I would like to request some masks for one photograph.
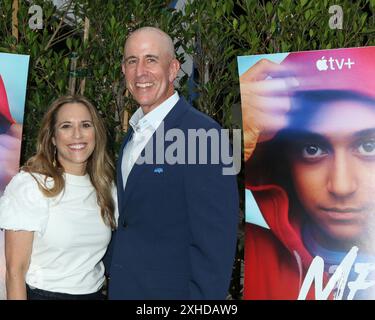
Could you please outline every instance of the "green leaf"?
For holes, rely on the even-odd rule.
[[[234,31],[235,30],[237,30],[238,26],[238,20],[235,18],[234,18],[232,23]]]
[[[111,29],[115,29],[114,28],[116,24],[116,19],[113,15],[110,20],[110,23]]]
[[[69,60],[66,56],[66,59],[65,57],[63,61],[65,68],[66,69],[67,69],[69,64]]]
[[[67,38],[66,43],[67,46],[70,51],[72,48],[72,38],[68,37],[70,38]]]
[[[274,7],[273,6],[271,2],[267,2],[266,7],[266,11],[268,15],[271,15],[272,12]]]
[[[362,31],[362,33],[366,33],[364,34],[371,33],[375,33],[375,28],[370,28],[372,29],[367,29]],[[1,47],[0,49],[1,51]]]
[[[360,21],[361,23],[359,24],[363,27],[365,23],[367,18],[367,14],[365,13],[361,15]]]
[[[240,27],[239,34],[243,34],[247,29],[247,25],[243,23],[243,24],[240,25]],[[249,30],[248,32],[250,32]]]
[[[281,43],[281,48],[282,52],[288,52],[290,47],[288,43],[284,42]]]
[[[304,16],[306,20],[310,20],[309,19],[311,15],[311,10],[309,9],[310,10],[306,10]]]
[[[57,82],[57,85],[60,92],[62,92],[64,87],[64,81],[63,79],[59,79]]]
[[[276,22],[274,21],[272,21],[270,31],[272,34],[275,32],[276,28]]]

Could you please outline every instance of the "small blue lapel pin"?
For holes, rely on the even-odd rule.
[[[157,174],[163,173],[163,168],[159,167],[154,169],[154,173],[159,173]]]

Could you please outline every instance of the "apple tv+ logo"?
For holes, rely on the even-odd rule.
[[[335,59],[331,57],[327,60],[324,56],[322,58],[316,61],[316,66],[319,71],[335,70],[342,70],[345,66],[349,69],[356,63],[349,58],[345,61],[345,59],[344,58],[340,59]]]

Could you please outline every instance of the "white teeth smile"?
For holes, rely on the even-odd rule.
[[[71,144],[73,145],[69,145],[69,147],[70,149],[79,150],[83,149],[86,145],[87,144]]]
[[[150,87],[154,84],[150,83],[136,83],[136,86],[140,88],[145,88]]]

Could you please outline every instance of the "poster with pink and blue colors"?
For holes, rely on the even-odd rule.
[[[29,56],[23,55],[0,53],[0,198],[9,180],[17,173],[19,168],[24,111],[29,60]],[[5,275],[4,238],[3,231],[0,230],[0,299],[2,300],[6,298],[5,281],[4,282]]]
[[[289,299],[352,300],[375,299],[375,58],[375,47],[350,48],[269,54],[238,57],[244,138],[246,219],[245,250],[244,299]]]

